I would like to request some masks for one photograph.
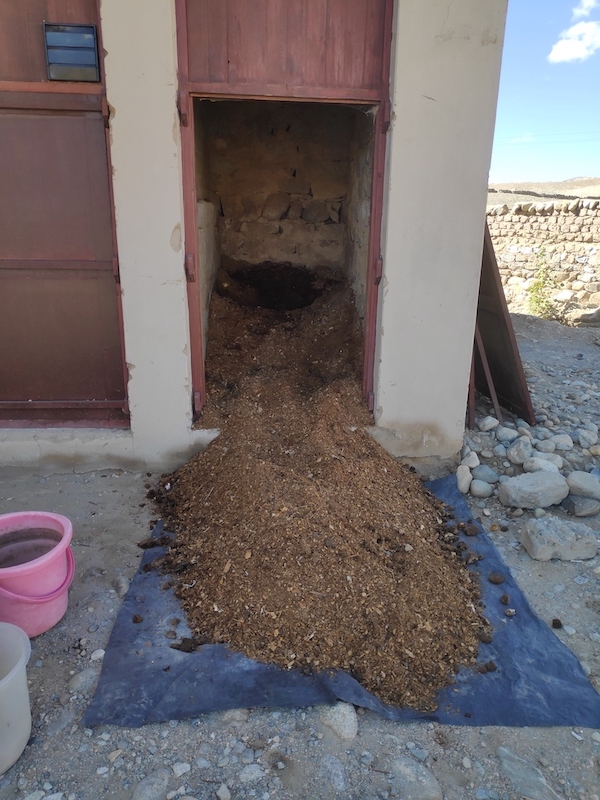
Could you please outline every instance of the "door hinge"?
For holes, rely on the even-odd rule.
[[[189,124],[187,97],[186,93],[179,91],[177,95],[177,108],[180,122],[180,126],[187,127]]]
[[[193,392],[192,405],[194,414],[200,414],[202,410],[202,405],[201,396],[200,392]]]
[[[367,396],[367,403],[368,409],[371,413],[374,409],[375,400],[373,391],[370,391]]]
[[[381,281],[383,273],[383,259],[381,253],[377,258],[375,262],[374,277],[374,281],[375,285],[379,285]]]
[[[196,282],[196,275],[194,259],[194,255],[188,252],[185,257],[184,266],[186,277],[188,282]]]
[[[387,133],[389,129],[391,122],[391,101],[387,98],[382,101],[381,106],[381,116],[382,132]]]
[[[120,285],[120,274],[118,258],[115,255],[112,259],[112,270],[114,279],[116,283]]]
[[[101,112],[104,122],[105,129],[110,127],[110,109],[106,97],[103,95],[101,98]]]

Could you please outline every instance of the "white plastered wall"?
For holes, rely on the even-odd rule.
[[[461,447],[477,297],[487,185],[507,0],[396,0],[392,86],[393,118],[389,137],[383,229],[384,278],[381,285],[375,375],[377,425],[394,432],[395,452],[410,455],[451,455]],[[191,381],[186,286],[183,267],[183,224],[180,135],[175,103],[177,89],[174,2],[167,0],[100,0],[108,98],[111,109],[111,149],[123,307],[126,357],[130,374],[131,431],[79,429],[13,429],[0,432],[0,465],[68,469],[145,465],[165,470],[183,463],[215,434],[191,429]]]
[[[176,107],[177,79],[176,29],[174,3],[161,0],[102,0],[101,11],[107,93],[111,114],[111,151],[118,248],[121,276],[126,358],[130,377],[128,386],[134,459],[165,468],[182,463],[206,441],[206,433],[192,430],[190,345],[185,273],[183,267],[183,210],[180,131]]]
[[[493,136],[507,0],[399,0],[396,4],[392,72],[392,122],[388,142],[383,231],[384,273],[380,291],[375,376],[375,417],[377,425],[394,432],[394,453],[412,456],[451,456],[461,449],[480,274],[488,174]]]

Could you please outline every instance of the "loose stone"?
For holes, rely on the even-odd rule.
[[[546,459],[535,457],[526,458],[523,464],[524,471],[529,473],[540,472],[550,472],[559,473],[559,468],[553,463]]]
[[[595,476],[583,471],[573,471],[567,477],[567,482],[571,493],[581,497],[588,497],[596,500],[600,500],[600,482]]]
[[[565,478],[561,475],[548,472],[527,473],[511,478],[499,486],[499,500],[503,505],[530,509],[543,508],[559,503],[569,494],[569,487]]]
[[[226,784],[222,783],[218,789],[216,793],[218,800],[231,800],[231,793],[229,789]]]
[[[568,434],[556,434],[552,436],[552,440],[554,443],[557,450],[562,451],[571,451],[573,448],[573,442],[571,438]]]
[[[543,453],[552,453],[555,451],[556,447],[555,443],[549,439],[537,441],[534,444],[535,449]]]
[[[519,795],[537,800],[559,800],[559,797],[547,783],[541,771],[529,762],[519,757],[508,748],[500,747],[497,752],[503,771],[512,784],[515,792]]]
[[[554,558],[567,561],[592,558],[597,554],[598,546],[594,531],[582,523],[566,522],[554,516],[547,516],[542,519],[529,520],[525,525],[521,534],[521,543],[532,558],[539,561],[548,561]]]
[[[471,468],[477,467],[480,463],[480,460],[476,452],[471,451],[463,458],[461,462],[461,466],[465,466]]]
[[[356,737],[358,732],[358,720],[354,706],[347,703],[339,702],[334,705],[326,708],[320,713],[321,722],[332,730],[343,740],[350,741]]]
[[[577,517],[589,517],[600,513],[600,501],[586,497],[580,497],[576,495],[570,494],[560,505],[570,514]]]
[[[472,475],[471,471],[468,466],[464,465],[459,465],[456,472],[457,486],[459,490],[462,494],[466,494],[469,490],[472,480]]]
[[[507,457],[510,462],[514,464],[523,464],[524,461],[532,455],[533,450],[530,439],[527,437],[521,437],[515,441],[507,451]]]
[[[478,429],[483,432],[487,432],[492,430],[498,428],[500,422],[495,418],[491,416],[487,416],[477,421]]]
[[[150,774],[137,785],[132,795],[131,800],[165,800],[169,778],[169,773],[166,769],[162,769]]]
[[[472,475],[474,479],[487,482],[485,483],[493,484],[497,483],[499,478],[498,474],[490,467],[486,465],[479,465],[472,470]]]
[[[579,444],[583,448],[589,448],[597,444],[598,440],[598,434],[599,433],[584,429],[581,429],[576,432],[576,434]]]
[[[493,486],[485,481],[479,480],[472,480],[470,487],[470,491],[473,496],[479,498],[486,498],[491,496],[493,492]]]
[[[443,800],[442,790],[435,776],[421,764],[408,757],[401,756],[393,761],[391,765],[391,770],[393,777],[393,784],[398,791],[402,800]]]
[[[258,764],[250,764],[242,769],[238,777],[241,783],[255,783],[262,779],[264,773]]]
[[[498,426],[495,430],[496,439],[502,443],[508,443],[512,442],[517,439],[519,435],[516,430],[503,426]]]

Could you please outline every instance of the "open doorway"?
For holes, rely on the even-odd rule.
[[[215,288],[247,307],[255,305],[282,311],[310,304],[328,282],[337,281],[348,285],[361,329],[366,313],[373,167],[374,111],[370,106],[304,102],[249,100],[213,100],[194,98],[194,115],[199,279],[196,287],[201,295],[204,347],[211,336],[208,327],[210,299]]]

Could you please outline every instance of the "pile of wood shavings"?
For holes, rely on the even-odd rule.
[[[163,481],[158,496],[163,517],[177,536],[165,563],[177,580],[177,590],[195,638],[200,642],[223,642],[255,659],[302,670],[345,669],[385,702],[431,710],[436,691],[447,684],[460,665],[473,663],[485,621],[479,612],[477,583],[452,549],[444,545],[444,510],[413,474],[381,449],[363,429],[370,423],[359,385],[360,338],[350,291],[340,281],[324,281],[324,294],[307,308],[285,313],[245,308],[216,293],[212,300],[207,368],[209,376],[209,408],[203,425],[218,425],[222,432],[209,448]]]

